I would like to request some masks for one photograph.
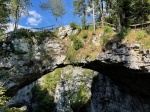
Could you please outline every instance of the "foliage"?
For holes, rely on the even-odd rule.
[[[150,49],[150,40],[149,39],[147,40],[142,42],[141,45],[144,50],[147,49],[145,50]]]
[[[105,35],[107,36],[103,36],[102,39],[103,43],[107,43],[109,41],[110,37],[111,36]]]
[[[76,51],[72,46],[68,48],[66,56],[67,61],[72,62],[72,63],[76,62],[76,56],[75,58],[76,52]]]
[[[54,97],[50,95],[48,91],[40,86],[38,85],[36,85],[32,90],[32,101],[38,105],[35,106],[35,110],[32,111],[35,112],[50,112],[54,111],[54,109],[56,104],[54,102]]]
[[[0,41],[5,41],[5,37],[4,33],[2,29],[0,29]]]
[[[9,2],[9,0],[0,0],[0,30],[3,30],[7,28],[7,25],[6,24],[10,21],[9,18],[9,10],[10,12],[8,5],[7,5]]]
[[[109,34],[113,33],[113,29],[111,27],[107,26],[104,27],[104,32],[105,34]]]
[[[137,31],[136,35],[137,33],[136,37],[136,40],[139,41],[148,35],[145,30],[141,30]]]
[[[85,16],[84,18],[83,16],[81,23],[82,21],[82,29],[85,30],[87,29],[86,22]]]
[[[53,93],[55,92],[55,89],[57,84],[60,80],[61,69],[56,69],[56,70],[51,73],[50,73],[45,76],[44,77],[44,83],[43,87],[49,89],[47,90]]]
[[[75,22],[71,22],[70,25],[71,28],[73,29],[77,29],[77,26]]]
[[[6,90],[1,86],[3,85],[0,85],[0,109],[2,109],[3,108],[5,103],[6,103],[8,99],[6,98],[4,94]]]
[[[89,97],[87,93],[87,89],[89,89],[85,86],[87,85],[81,84],[76,93],[74,94],[73,95],[71,99],[71,106],[72,108],[75,112],[80,110],[81,111],[85,105],[87,105]],[[84,110],[85,112],[85,107]]]
[[[54,37],[54,34],[51,32],[44,32],[46,31],[42,32],[32,32],[32,31],[28,29],[22,29],[24,28],[17,30],[16,33],[11,32],[13,33],[11,33],[11,38],[17,38],[22,39],[22,38],[26,40],[28,43],[32,44],[33,42],[32,38],[35,37],[36,37],[37,42],[38,46],[39,44],[43,44],[42,43],[46,38],[47,37]]]
[[[75,37],[77,36],[75,35],[70,35],[71,42],[72,40],[73,42],[73,46],[75,50],[78,50],[84,46],[83,42]],[[86,39],[86,37],[88,35],[84,35]]]
[[[12,20],[15,26],[14,29],[15,32],[18,27],[18,24],[21,17],[21,14],[28,14],[27,7],[28,9],[31,5],[31,4],[30,0],[10,0],[11,14]]]
[[[64,5],[64,1],[62,0],[48,0],[45,2],[41,3],[40,7],[44,10],[50,10],[50,11],[55,18],[56,22],[57,25],[57,21],[59,17],[61,17],[66,14],[66,10]]]
[[[75,41],[76,39],[76,35],[70,35],[70,37],[71,41]]]
[[[82,37],[83,39],[87,39],[88,37],[88,36],[87,32],[83,32]]]
[[[122,32],[118,32],[117,37],[118,35],[119,39],[122,39],[126,36],[131,32],[131,28],[125,28]]]
[[[86,5],[86,0],[76,0],[73,2],[74,8],[74,14],[80,16],[78,17],[82,17],[82,29],[86,29],[86,10],[87,12]]]
[[[78,39],[76,39],[73,43],[74,49],[76,50],[80,50],[78,49],[83,48],[84,45],[82,41]]]

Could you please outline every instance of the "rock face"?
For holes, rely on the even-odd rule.
[[[39,78],[43,75],[49,72],[54,70],[57,67],[62,65],[65,58],[67,56],[63,55],[65,52],[65,47],[58,41],[54,39],[48,38],[47,38],[44,40],[38,45],[35,38],[34,40],[33,38],[33,42],[34,43],[30,44],[24,39],[16,39],[9,43],[2,49],[3,53],[2,55],[1,53],[0,66],[0,71],[1,69],[0,76],[0,83],[5,86],[5,88],[9,91],[5,92],[10,96],[14,95],[17,91],[19,89],[33,82]],[[8,46],[13,46],[11,47],[8,50]],[[6,43],[2,43],[1,45],[5,44]],[[4,47],[2,46],[0,46],[0,47]]]
[[[146,96],[144,95],[150,96],[150,89],[149,91],[150,86],[149,81],[150,83],[150,77],[149,79],[150,71],[150,54],[143,51],[138,47],[140,45],[131,45],[131,46],[123,44],[119,44],[117,48],[116,49],[108,50],[107,50],[99,55],[94,61],[90,62],[87,62],[90,64],[85,64],[84,68],[89,68],[98,72],[106,75],[107,76],[124,89],[129,92],[133,94],[135,93],[136,94]]]
[[[149,112],[150,110],[150,99],[146,99],[140,98],[136,96],[130,94],[125,91],[124,91],[115,84],[114,83],[114,82],[107,77],[101,74],[94,78],[93,83],[92,89],[91,106],[91,112]]]
[[[79,61],[75,63],[65,63],[66,54],[65,56],[66,49],[64,45],[55,39],[46,38],[42,43],[38,45],[35,38],[32,44],[27,43],[26,40],[20,39],[14,40],[10,43],[0,43],[0,49],[3,53],[0,59],[0,83],[7,89],[6,94],[9,96],[13,96],[20,89],[33,82],[42,76],[54,70],[54,69],[63,67],[68,65],[81,66],[84,68],[88,68],[103,74],[108,77],[107,81],[103,82],[101,77],[97,79],[104,83],[98,87],[97,85],[99,81],[93,86],[91,109],[92,107],[93,112],[105,111],[106,108],[112,110],[109,112],[121,111],[119,110],[123,109],[123,111],[132,112],[135,108],[135,112],[146,112],[146,110],[149,110],[150,86],[150,51],[142,51],[138,44],[133,45],[129,45],[126,43],[112,43],[108,46],[112,48],[110,50],[104,49],[102,53],[100,53],[98,57],[91,61],[92,60]],[[100,102],[98,108],[96,102]],[[109,102],[115,102],[114,106]],[[126,109],[125,106],[129,107],[131,109]],[[103,85],[106,89],[102,89]],[[133,109],[129,104],[133,105]],[[118,92],[119,88],[122,90]],[[108,95],[112,92],[111,96]],[[102,104],[104,100],[104,105]],[[98,91],[102,91],[101,93]],[[107,96],[107,98],[103,97]],[[120,98],[116,98],[119,96]],[[138,103],[134,102],[137,101]]]
[[[55,98],[56,106],[56,111],[59,112],[73,112],[73,110],[83,111],[83,107],[85,103],[89,100],[90,100],[91,94],[91,90],[90,92],[91,87],[92,79],[94,75],[94,72],[77,67],[70,69],[66,68],[65,72],[62,74],[61,75],[61,80],[57,85],[55,92],[55,96],[58,96]],[[77,109],[74,109],[76,104],[81,105],[75,108]],[[84,111],[87,111],[88,109],[88,107],[84,108]],[[74,107],[72,110],[71,106]]]
[[[62,39],[66,37],[71,35],[72,34],[77,34],[79,31],[77,29],[73,30],[70,26],[63,26],[58,29],[59,30],[58,32],[58,36],[61,40]]]
[[[96,75],[92,70],[86,69],[85,69],[78,67],[67,66],[61,70],[61,74],[57,74],[60,76],[60,79],[56,80],[57,79],[49,79],[54,76],[51,75],[55,75],[57,77],[55,73],[55,70],[53,74],[46,74],[48,75],[41,78],[35,83],[35,82],[27,86],[22,89],[20,89],[17,93],[12,99],[6,106],[9,107],[18,106],[16,107],[22,106],[26,106],[29,108],[27,109],[32,108],[32,110],[34,110],[39,109],[35,107],[38,106],[38,102],[42,102],[42,99],[39,100],[41,101],[33,101],[36,100],[32,97],[36,97],[37,94],[38,96],[38,91],[34,96],[31,90],[38,84],[42,87],[45,87],[45,85],[49,86],[50,88],[46,87],[49,92],[55,91],[53,93],[49,93],[54,97],[54,102],[51,103],[56,104],[55,109],[53,109],[57,112],[72,112],[76,110],[81,111],[85,111],[89,110],[90,103],[85,106],[86,102],[90,100],[91,96],[91,86],[92,80],[94,75]],[[50,81],[52,81],[57,84],[54,90],[52,90],[51,86],[54,86],[50,84],[52,83],[46,84]],[[48,77],[50,78],[48,79],[47,79]],[[40,107],[43,108],[45,107]]]

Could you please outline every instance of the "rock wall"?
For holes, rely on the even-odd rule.
[[[148,98],[144,98],[146,99],[133,95],[129,94],[128,92],[123,90],[115,84],[112,80],[105,76],[101,74],[94,78],[91,93],[92,91],[91,104],[91,112],[149,112],[150,110],[150,99]]]
[[[6,95],[10,96],[14,96],[18,90],[30,84],[38,79],[42,76],[56,69],[56,68],[60,68],[64,67],[68,65],[79,66],[85,68],[91,69],[105,75],[103,78],[100,74],[98,79],[93,81],[92,97],[92,101],[91,106],[92,112],[107,111],[122,111],[132,112],[149,111],[150,85],[150,50],[143,51],[139,44],[130,45],[127,43],[109,43],[109,49],[103,49],[95,59],[91,60],[88,58],[74,62],[65,62],[66,56],[66,49],[65,45],[61,43],[58,39],[52,38],[44,38],[39,45],[36,38],[34,38],[29,43],[25,38],[19,39],[13,39],[10,41],[4,42],[0,42],[0,84],[6,88]],[[70,35],[65,33],[68,31],[71,31],[71,29],[67,27],[64,33],[62,33],[62,38],[64,38],[64,35]],[[100,102],[99,106],[97,107],[97,102]],[[103,81],[104,78],[107,81]],[[61,30],[64,28],[60,28]]]
[[[43,75],[54,70],[56,68],[64,61],[66,56],[64,55],[65,51],[65,48],[58,40],[50,38],[46,38],[41,41],[41,44],[38,44],[36,38],[33,38],[32,43],[30,43],[26,40],[28,39],[21,38],[23,39],[12,39],[11,41],[7,42],[0,42],[0,46],[2,54],[0,56],[1,56],[0,61],[0,84],[4,85],[7,90],[7,95],[12,96],[17,92],[17,90],[35,81]]]

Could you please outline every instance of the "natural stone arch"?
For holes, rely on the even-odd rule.
[[[56,69],[56,68],[60,68],[68,65],[79,66],[85,68],[86,68],[97,71],[109,77],[121,86],[126,90],[130,92],[130,91],[139,94],[150,96],[150,89],[149,91],[150,85],[150,80],[149,76],[150,74],[149,69],[150,71],[149,62],[150,62],[149,58],[150,56],[148,52],[146,53],[140,50],[140,47],[137,45],[129,46],[125,44],[120,44],[120,47],[111,50],[107,50],[98,54],[100,55],[93,60],[89,60],[85,59],[84,60],[80,60],[74,63],[68,62],[65,61],[66,57],[66,47],[59,41],[55,39],[51,39],[47,38],[42,42],[44,43],[39,45],[36,43],[36,39],[33,39],[33,45],[29,45],[31,44],[25,42],[25,40],[21,39],[16,39],[12,40],[13,46],[14,44],[14,49],[20,48],[19,49],[20,53],[16,52],[12,52],[11,49],[5,48],[4,49],[5,53],[9,51],[10,54],[6,54],[6,55],[1,57],[0,64],[1,76],[2,74],[1,83],[6,87],[7,91],[6,94],[10,96],[12,96],[21,88],[31,83],[39,78],[44,75]],[[15,45],[19,45],[18,47]]]

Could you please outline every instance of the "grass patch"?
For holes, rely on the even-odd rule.
[[[74,62],[76,62],[76,50],[71,46],[70,46],[67,51],[66,58],[66,60],[73,63]]]
[[[140,30],[136,32],[136,40],[139,41],[141,40],[148,35],[145,30]]]
[[[88,37],[88,36],[87,32],[83,32],[82,34],[82,38],[85,39],[89,38]]]

